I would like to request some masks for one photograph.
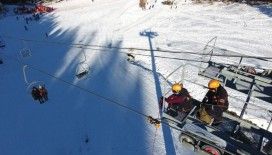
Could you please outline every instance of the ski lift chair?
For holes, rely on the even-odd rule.
[[[42,81],[34,81],[30,83],[29,83],[26,89],[27,91],[27,93],[31,94],[32,89],[33,87],[37,87],[38,89],[38,86],[42,86],[45,87],[45,83]]]
[[[90,68],[88,64],[83,62],[84,63],[79,63],[77,68],[76,71],[76,76],[78,79],[82,79],[82,78],[87,76],[89,74]]]
[[[218,77],[219,76],[221,71],[223,68],[223,66],[214,62],[210,61],[208,62],[208,66],[201,71],[199,71],[198,75],[199,75],[213,79]]]

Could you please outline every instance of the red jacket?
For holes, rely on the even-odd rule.
[[[179,94],[173,94],[171,95],[167,98],[165,100],[169,105],[168,106],[178,105],[184,103],[186,101],[186,97],[188,96],[184,96]]]

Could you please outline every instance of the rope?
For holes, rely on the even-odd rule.
[[[58,80],[62,82],[77,88],[88,93],[98,97],[105,100],[118,106],[124,108],[141,116],[143,116],[147,118],[152,125],[153,123],[156,127],[157,129],[160,125],[161,121],[158,120],[149,115],[147,115],[134,109],[130,107],[120,103],[110,98],[105,97],[101,95],[87,89],[74,84],[62,79],[55,76],[49,73],[39,69],[36,67],[28,65],[28,67],[29,67],[42,73]]]
[[[159,120],[154,118],[151,116],[138,111],[130,107],[116,101],[110,98],[108,98],[99,94],[98,94],[93,91],[89,90],[85,88],[72,83],[55,76],[43,70],[42,70],[35,66],[31,65],[28,65],[26,66],[41,73],[58,80],[69,85],[77,88],[90,94],[98,97],[105,100],[118,106],[126,109],[139,115],[147,118],[151,124],[153,124],[157,127],[159,127],[160,122]],[[10,57],[11,58],[16,61],[20,63],[23,66],[25,66],[22,61],[17,60],[16,58]]]

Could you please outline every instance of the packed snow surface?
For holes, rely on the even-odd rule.
[[[53,12],[41,15],[38,21],[33,20],[25,21],[32,15],[14,15],[10,6],[10,12],[0,19],[0,35],[7,47],[0,49],[0,56],[4,62],[0,67],[0,149],[2,155],[56,155],[99,154],[103,155],[116,154],[120,155],[125,154],[137,155],[152,154],[156,155],[167,154],[197,154],[189,149],[182,146],[178,140],[179,132],[166,126],[162,126],[157,129],[149,123],[144,115],[148,115],[159,118],[158,98],[168,91],[171,83],[182,81],[193,97],[201,100],[207,91],[203,86],[207,85],[208,79],[197,77],[198,62],[159,58],[166,57],[195,60],[200,60],[196,55],[159,52],[154,49],[189,51],[201,53],[206,43],[213,38],[217,37],[216,46],[246,55],[272,57],[272,9],[270,5],[252,6],[237,3],[229,4],[220,3],[208,4],[194,4],[189,1],[178,1],[174,7],[162,5],[161,0],[149,1],[145,11],[139,8],[139,1],[125,0],[67,0],[56,3],[49,3],[48,6],[55,8]],[[254,98],[254,105],[244,116],[266,129],[271,116],[266,111],[272,109],[272,105]],[[44,83],[49,92],[49,101],[41,105],[32,99],[30,90],[36,83]],[[227,88],[230,95],[239,99],[231,98],[230,110],[239,112],[245,100],[245,95]],[[89,74],[80,80],[75,76],[79,71],[89,69]],[[135,53],[135,63],[128,62],[126,53]],[[255,61],[251,63],[259,67],[271,68],[271,64],[265,65]],[[182,64],[185,66],[167,78],[172,71]],[[133,48],[143,48],[151,51],[138,51]]]

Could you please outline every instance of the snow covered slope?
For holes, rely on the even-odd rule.
[[[161,1],[150,1],[146,10],[139,9],[137,1],[118,0],[114,1],[108,0],[68,0],[63,2],[48,4],[56,9],[54,12],[42,15],[39,21],[29,21],[28,25],[24,19],[31,16],[21,15],[17,20],[15,15],[9,14],[5,17],[0,19],[0,35],[5,41],[6,47],[0,50],[0,57],[4,59],[4,64],[0,65],[0,150],[3,155],[43,155],[112,154],[195,154],[189,150],[181,146],[178,141],[178,132],[165,126],[157,129],[138,113],[158,117],[159,113],[157,100],[170,86],[164,87],[164,78],[184,61],[155,58],[156,55],[183,58],[195,58],[189,55],[162,53],[155,52],[151,49],[179,49],[197,52],[201,52],[206,42],[217,35],[217,46],[244,54],[260,56],[272,56],[271,48],[272,32],[272,10],[270,6],[252,7],[242,4],[234,4],[226,5],[222,3],[208,4],[193,4],[189,2],[178,1],[176,10],[161,4]],[[39,104],[32,99],[27,89],[28,83],[43,80],[49,92],[49,101],[44,104]],[[118,49],[120,47],[146,48],[152,51],[143,51],[142,54],[151,55],[152,57],[136,56],[136,63],[132,64],[126,61],[126,56],[123,52],[129,52],[129,50]],[[184,83],[194,98],[201,99],[207,91],[203,87],[186,82]],[[90,67],[90,73],[87,78],[80,80],[75,77],[76,71],[82,62]],[[23,48],[31,49],[31,57],[20,59],[17,58]],[[187,78],[193,80],[197,74],[195,68],[187,68]],[[118,48],[102,48],[91,46],[80,47],[70,45],[78,43]],[[170,78],[171,83],[181,80],[180,75],[175,75]],[[27,81],[24,80],[23,65],[29,65],[25,70]],[[199,84],[206,85],[207,80],[202,79]],[[117,102],[129,108],[119,107]],[[266,108],[272,109],[272,105]]]

